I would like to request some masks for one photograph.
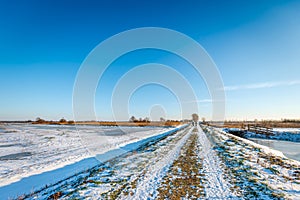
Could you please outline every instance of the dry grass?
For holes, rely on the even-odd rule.
[[[197,134],[192,134],[183,148],[183,151],[177,160],[175,160],[170,169],[170,170],[164,178],[162,182],[162,186],[158,190],[159,194],[157,199],[169,199],[173,200],[185,198],[194,199],[205,198],[204,188],[202,184],[204,178],[204,174],[199,173],[199,169],[201,169],[202,165],[199,161],[197,156]]]
[[[67,122],[49,121],[46,121],[42,122],[32,122],[32,124],[45,124],[68,125],[90,125],[109,126],[137,126],[141,127],[148,126],[158,126],[162,127],[167,126],[165,127],[172,126],[177,126],[183,124],[183,123],[179,121],[175,121],[157,122],[123,122],[105,121],[81,121],[75,122],[71,121]]]
[[[247,121],[249,122],[238,121],[234,121],[236,122],[225,122],[224,124],[210,123],[210,127],[211,126],[222,128],[239,128],[244,129],[242,128],[247,128],[248,125],[256,125],[273,128],[300,128],[300,123],[298,122],[291,122],[273,121],[267,121],[253,122]]]

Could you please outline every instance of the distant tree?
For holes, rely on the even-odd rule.
[[[163,122],[167,121],[162,117],[160,117],[160,121]]]
[[[72,120],[68,121],[68,124],[72,124],[76,123]]]
[[[63,118],[58,121],[61,123],[66,123],[67,121],[67,120]]]
[[[129,120],[129,122],[136,122],[137,120],[133,115]]]
[[[45,122],[45,120],[39,117],[37,117],[36,120],[37,123],[41,123]]]
[[[192,113],[192,119],[195,123],[196,122],[200,119],[199,118],[198,114],[194,113],[193,115]]]
[[[142,122],[144,120],[141,118],[139,118],[139,121]]]
[[[150,119],[147,117],[145,117],[143,121],[146,122],[150,122]]]

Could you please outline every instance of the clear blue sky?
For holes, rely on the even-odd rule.
[[[34,119],[38,117],[49,119],[58,119],[62,117],[72,120],[72,98],[73,86],[79,66],[91,50],[102,41],[115,34],[129,29],[149,26],[170,28],[186,34],[199,42],[207,51],[214,60],[220,71],[225,85],[227,101],[226,114],[226,119],[262,119],[300,118],[300,11],[300,2],[271,0],[253,1],[146,1],[131,0],[125,1],[30,1],[1,0],[0,8],[0,120],[19,120]],[[199,83],[199,79],[192,71],[182,67],[185,62],[173,56],[160,51],[142,51],[117,60],[107,72],[105,93],[97,94],[95,106],[100,119],[111,120],[109,94],[114,84],[123,73],[138,64],[150,62],[156,62],[171,65],[189,78],[191,83],[197,90],[197,96],[202,115],[209,119],[211,112],[211,103],[205,100],[210,98],[203,82]],[[171,119],[178,117],[178,106],[173,95],[165,89],[156,86],[140,88],[132,97],[129,104],[130,113],[139,117],[144,117],[148,115],[150,106],[156,104],[163,104]],[[155,90],[160,98],[152,98]],[[123,66],[122,70],[117,70],[116,66]]]

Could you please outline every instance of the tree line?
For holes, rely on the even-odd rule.
[[[129,122],[150,122],[151,121],[150,118],[147,117],[143,118],[139,118],[139,119],[134,116],[132,116],[129,120]],[[167,121],[162,117],[160,117],[160,121],[163,122]]]

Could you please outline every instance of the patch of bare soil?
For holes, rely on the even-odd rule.
[[[192,199],[205,198],[205,193],[203,183],[205,181],[204,174],[200,173],[202,166],[202,160],[200,160],[198,156],[199,150],[197,145],[198,137],[197,133],[193,133],[182,148],[181,153],[177,160],[175,160],[167,174],[162,181],[161,186],[158,190],[159,193],[157,199],[178,199],[185,198]]]

